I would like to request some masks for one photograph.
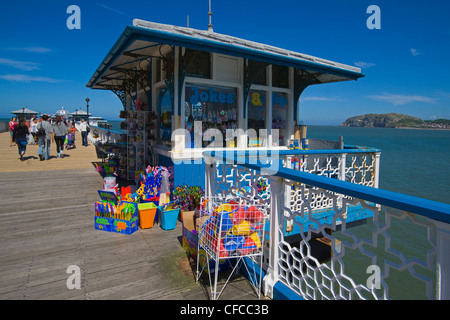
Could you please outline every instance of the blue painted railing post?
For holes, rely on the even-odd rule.
[[[283,179],[275,176],[270,176],[271,195],[270,218],[269,243],[269,262],[263,282],[264,290],[264,295],[273,299],[274,286],[278,281],[278,260],[279,254],[278,249],[278,245],[280,241],[280,234],[279,232],[282,219],[284,200],[283,183]]]
[[[450,256],[449,252],[450,244],[450,224],[440,222],[436,222],[437,228],[436,227],[437,239],[436,247],[437,249],[437,296],[436,294],[438,300],[450,300]]]

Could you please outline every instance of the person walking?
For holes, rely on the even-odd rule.
[[[13,145],[14,140],[13,135],[14,129],[17,124],[16,119],[16,117],[12,117],[10,123],[9,121],[10,138],[10,145],[8,146],[12,147]]]
[[[88,132],[88,124],[84,121],[86,120],[82,119],[80,124],[80,128],[82,139],[82,145],[84,146],[88,146],[88,142],[87,138]]]
[[[48,160],[50,156],[50,148],[51,140],[55,143],[52,125],[48,121],[49,118],[47,114],[44,114],[41,121],[37,127],[38,130],[36,134],[38,141],[39,148],[38,153],[40,161]]]
[[[37,141],[36,134],[37,130],[38,120],[35,116],[34,118],[30,120],[30,132],[33,138],[35,144],[37,145]]]
[[[56,143],[57,152],[57,156],[58,158],[62,158],[63,156],[64,144],[66,136],[68,129],[65,123],[60,115],[56,115],[56,121],[52,124],[55,143]]]
[[[25,119],[21,117],[19,120],[18,124],[14,127],[13,134],[13,139],[15,140],[18,147],[19,156],[21,161],[25,161],[23,157],[26,151],[26,147],[28,142],[29,129],[25,122]]]

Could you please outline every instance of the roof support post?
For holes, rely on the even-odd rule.
[[[107,90],[109,90],[113,92],[120,100],[124,109],[125,111],[126,109],[126,96],[127,92],[124,85],[114,86],[116,85],[110,85],[98,84],[98,86],[100,86]]]
[[[182,90],[185,82],[185,78],[188,72],[190,66],[195,59],[195,57],[199,55],[202,52],[199,50],[183,50],[183,48],[179,48],[182,50],[179,50],[178,55],[178,82],[177,80],[179,90],[178,91],[179,110],[179,114],[181,114],[181,104],[182,106],[181,100]]]
[[[175,98],[174,92],[175,74],[174,70],[175,70],[174,66],[175,58],[175,47],[171,45],[170,46],[172,50],[172,54],[170,54],[164,55],[161,50],[161,49],[162,44],[159,48],[162,63],[162,67],[166,74],[166,78],[164,81],[166,85],[170,95],[172,104],[172,114],[173,116],[175,110],[174,109],[175,105],[174,104],[174,96]]]
[[[111,90],[120,100],[124,109],[125,111],[126,109],[126,92],[125,90],[117,89],[111,89]]]
[[[270,182],[272,198],[271,197],[270,216],[269,245],[269,252],[264,252],[265,255],[268,254],[268,259],[267,272],[263,280],[264,294],[273,299],[274,289],[275,285],[279,280],[279,269],[278,265],[279,261],[279,245],[280,239],[282,227],[284,211],[283,208],[285,204],[283,201],[285,201],[283,186],[283,179],[275,176],[270,176]]]
[[[176,122],[172,123],[172,130],[174,130],[178,128],[181,128],[181,99],[180,95],[181,91],[179,80],[179,69],[178,71],[179,65],[179,47],[173,47],[173,72],[174,94],[174,98],[176,97],[173,102],[174,108],[174,116],[176,113]]]
[[[270,63],[260,62],[256,63],[252,65],[249,64],[250,59],[244,59],[244,65],[243,69],[244,75],[243,80],[244,78],[243,93],[243,118],[245,119],[247,116],[248,106],[247,101],[248,103],[248,97],[251,86],[254,82],[257,77],[263,72],[265,72],[267,67]],[[244,130],[248,130],[245,127]]]

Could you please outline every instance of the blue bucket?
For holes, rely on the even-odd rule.
[[[165,230],[171,230],[176,228],[176,224],[178,219],[178,216],[180,212],[180,208],[172,210],[164,211],[163,211],[161,207],[158,207],[159,215],[158,213],[161,228]]]

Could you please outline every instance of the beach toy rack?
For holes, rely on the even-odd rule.
[[[197,264],[197,282],[206,268],[209,276],[211,299],[217,301],[233,275],[237,273],[243,266],[249,275],[248,279],[259,297],[261,292],[261,282],[264,233],[269,211],[267,205],[241,197],[225,197],[214,197],[202,198],[199,214],[197,219],[198,233]],[[233,267],[225,283],[218,289],[219,261],[223,262],[227,258]],[[259,269],[260,272],[251,273],[247,266],[248,262],[252,264],[253,271]],[[211,266],[216,269],[210,271]],[[215,262],[210,264],[211,260]]]

